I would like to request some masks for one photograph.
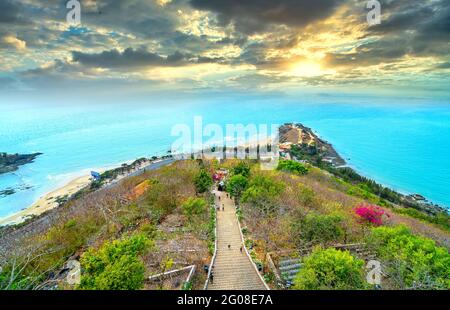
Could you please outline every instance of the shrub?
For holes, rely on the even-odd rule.
[[[144,234],[149,238],[155,238],[157,235],[158,230],[157,229],[156,225],[155,225],[152,223],[146,223],[142,225],[141,224],[140,231]]]
[[[240,161],[232,170],[233,175],[243,175],[243,176],[248,178],[250,175],[250,168],[249,164],[243,161]]]
[[[304,258],[303,265],[294,280],[294,288],[304,290],[341,290],[364,289],[366,286],[364,276],[364,261],[354,257],[347,251],[340,251],[333,248],[324,249],[317,246],[310,255]]]
[[[140,207],[144,213],[146,209],[148,213],[152,218],[152,220],[159,221],[167,215],[171,213],[179,204],[179,197],[181,196],[176,194],[178,193],[177,188],[166,184],[158,183],[150,187],[145,194],[140,206]]]
[[[193,215],[197,215],[202,213],[206,211],[207,203],[203,198],[194,198],[190,197],[183,203],[182,207],[184,214],[188,216],[189,218],[193,216]]]
[[[134,257],[127,255],[123,255],[116,260],[106,265],[103,272],[99,273],[97,277],[94,279],[93,286],[89,288],[99,290],[134,290],[142,288],[145,277],[144,275],[145,269],[143,262],[136,257]],[[85,283],[89,283],[88,279]]]
[[[278,170],[295,173],[296,174],[303,175],[307,174],[308,170],[304,165],[295,161],[289,160],[280,160],[277,169]]]
[[[371,205],[363,203],[364,204],[361,204],[354,210],[356,215],[360,217],[361,220],[365,223],[369,223],[375,226],[379,226],[383,224],[383,215],[389,216],[386,212],[385,210],[380,207],[375,205]]]
[[[301,185],[299,185],[298,194],[298,200],[301,205],[309,208],[313,208],[317,206],[318,204],[318,200],[315,193],[311,188]]]
[[[194,182],[196,189],[197,193],[203,193],[209,190],[209,189],[213,183],[213,180],[211,176],[205,169],[201,169],[199,173],[195,176]]]
[[[215,246],[215,236],[216,214],[214,206],[213,208],[212,206],[210,212],[209,216],[208,227],[207,235],[208,233],[208,249],[210,254],[213,255]]]
[[[142,288],[144,281],[144,276],[145,268],[143,262],[138,256],[143,254],[153,243],[143,234],[139,234],[122,240],[116,240],[111,242],[107,242],[99,249],[90,249],[82,255],[80,261],[83,271],[80,288],[85,289],[112,290],[132,290]]]
[[[231,177],[228,181],[226,185],[226,189],[232,196],[237,198],[238,199],[239,199],[243,191],[247,188],[248,184],[248,179],[244,176],[239,174]]]
[[[242,201],[250,204],[265,212],[269,212],[274,211],[275,205],[275,200],[280,194],[284,188],[283,183],[274,180],[267,176],[262,175],[258,175],[251,180],[248,188],[243,192],[242,197]]]
[[[367,242],[369,246],[385,264],[386,268],[385,272],[389,274],[395,287],[401,289],[450,289],[450,255],[446,249],[441,247],[436,246],[434,241],[430,239],[414,235],[410,231],[406,226],[399,226],[397,227],[381,227],[373,228]]]
[[[294,223],[293,228],[293,233],[295,237],[299,239],[299,243],[305,242],[312,243],[324,243],[332,241],[338,241],[343,238],[345,232],[343,228],[343,216],[333,214],[329,215],[322,215],[310,213],[299,221]]]
[[[450,216],[448,213],[444,212],[440,212],[435,215],[429,215],[425,213],[415,209],[409,208],[403,208],[401,209],[396,209],[395,212],[402,214],[404,214],[417,219],[431,223],[433,223],[438,225],[442,228],[448,231],[450,231]]]

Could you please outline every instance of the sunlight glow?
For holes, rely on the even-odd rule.
[[[300,62],[293,65],[292,65],[290,69],[290,73],[295,76],[302,77],[310,77],[319,76],[321,75],[333,73],[333,72],[322,70],[322,68],[320,64],[312,62]]]

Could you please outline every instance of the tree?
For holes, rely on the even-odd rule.
[[[238,174],[239,175],[235,175],[230,178],[226,185],[226,190],[234,197],[238,200],[240,199],[242,192],[246,189],[248,184],[248,180],[245,176]]]
[[[201,169],[199,173],[196,176],[194,180],[195,185],[197,193],[203,193],[209,190],[209,189],[213,183],[213,180],[211,176],[205,169]]]
[[[450,289],[450,281],[449,277],[450,265],[450,255],[446,249],[442,247],[437,247],[433,240],[412,234],[406,226],[388,227],[377,227],[372,229],[371,233],[367,238],[367,244],[377,255],[383,262],[386,267],[385,272],[389,275],[393,282],[394,287],[398,289]]]
[[[310,255],[304,258],[303,265],[294,280],[294,288],[302,290],[346,290],[365,289],[364,268],[364,261],[354,257],[347,251],[340,251],[333,248],[324,249],[320,247],[316,247]]]
[[[247,178],[250,176],[250,168],[249,164],[244,161],[240,161],[233,169],[233,175],[242,175]]]
[[[98,249],[91,248],[81,256],[80,262],[84,271],[82,275],[80,287],[82,289],[115,290],[133,290],[142,288],[145,277],[145,267],[143,261],[138,257],[154,244],[143,234],[139,234],[131,237],[106,243]]]
[[[303,243],[325,243],[333,241],[339,241],[344,237],[345,231],[343,227],[343,217],[337,214],[323,215],[310,213],[293,224],[293,236],[298,239],[298,243],[302,244]]]
[[[280,195],[284,188],[284,184],[280,182],[274,180],[268,176],[262,175],[258,175],[251,179],[249,186],[243,193],[242,196],[242,201],[251,205],[266,213],[269,213],[275,211],[276,205],[275,199]]]
[[[203,198],[194,198],[190,197],[183,203],[182,207],[184,214],[186,214],[189,218],[193,216],[192,215],[196,214],[200,214],[205,211],[206,211],[207,203]]]
[[[295,173],[296,174],[303,175],[307,174],[308,170],[303,164],[290,160],[280,160],[278,164],[277,170],[278,170]]]
[[[118,259],[106,265],[104,271],[99,274],[95,279],[92,289],[101,290],[134,290],[142,288],[145,277],[145,270],[144,263],[136,257],[126,255],[118,257]]]

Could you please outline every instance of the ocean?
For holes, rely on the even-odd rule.
[[[204,125],[214,123],[223,127],[227,124],[282,124],[286,122],[300,122],[311,128],[321,137],[330,142],[352,167],[362,174],[403,193],[419,193],[436,203],[450,208],[450,103],[443,101],[435,102],[423,99],[380,98],[351,96],[310,95],[297,98],[269,97],[215,98],[164,102],[149,99],[136,102],[101,104],[48,104],[40,102],[16,103],[0,101],[0,152],[15,153],[43,152],[34,162],[21,167],[17,172],[0,175],[0,191],[7,188],[16,189],[15,194],[0,198],[0,218],[15,213],[30,205],[44,194],[91,170],[117,165],[140,157],[165,154],[177,137],[170,134],[175,124],[185,124],[192,127],[194,116],[202,116]]]

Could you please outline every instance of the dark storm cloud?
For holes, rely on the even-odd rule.
[[[73,61],[89,67],[110,68],[122,68],[145,67],[173,67],[199,63],[214,63],[223,62],[222,58],[201,57],[182,53],[178,51],[167,56],[163,56],[156,53],[150,52],[142,48],[140,49],[127,48],[122,52],[115,49],[94,54],[85,53],[76,51],[72,51],[72,59]]]
[[[450,37],[450,3],[448,0],[434,1],[426,1],[420,2],[403,0],[401,1],[396,1],[397,6],[392,6],[382,1],[382,13],[385,17],[380,25],[373,26],[368,29],[369,33],[378,33],[383,34],[398,33],[406,31],[412,31],[421,36],[427,35],[432,39],[436,34],[443,35],[445,34],[448,40]]]
[[[4,65],[5,70],[15,71],[19,79],[31,84],[36,80],[43,84],[58,83],[63,80],[84,79],[88,82],[134,77],[139,80],[139,68],[158,67],[177,67],[208,63],[226,64],[234,70],[241,65],[250,65],[251,74],[237,70],[228,76],[228,82],[256,88],[264,84],[290,82],[279,77],[280,73],[289,72],[289,64],[308,60],[309,55],[318,51],[327,55],[322,64],[325,69],[336,69],[337,74],[333,76],[320,76],[307,79],[308,83],[316,85],[338,83],[344,83],[358,79],[363,83],[368,81],[359,67],[383,64],[383,72],[392,72],[416,66],[420,69],[447,73],[450,50],[450,0],[380,0],[382,9],[382,24],[370,27],[366,23],[366,0],[173,0],[162,5],[155,0],[82,0],[82,27],[65,27],[66,0],[0,0],[0,57],[15,63]],[[19,57],[11,57],[12,53],[22,42],[26,42],[26,48],[21,48]],[[57,57],[52,66],[48,64],[49,57]],[[107,72],[96,70],[92,68],[108,68]],[[183,85],[189,87],[190,80],[185,80]],[[200,10],[203,14],[196,14],[193,10]],[[263,69],[276,73],[272,76]],[[148,79],[148,75],[142,75],[142,80]],[[357,37],[351,35],[356,29]],[[10,79],[3,84],[11,84]]]
[[[173,66],[180,65],[186,62],[186,56],[180,53],[177,53],[164,57],[155,53],[149,52],[143,49],[138,49],[128,48],[121,52],[115,49],[94,54],[85,53],[76,51],[72,52],[73,61],[78,62],[86,66],[106,68],[130,67],[145,66]]]
[[[450,47],[448,43],[450,40],[450,1],[427,1],[419,2],[402,0],[394,1],[386,1],[382,1],[382,13],[384,17],[380,25],[369,27],[366,34],[367,38],[376,35],[380,36],[377,40],[366,43],[356,48],[354,52],[341,54],[337,53],[327,55],[327,63],[334,66],[366,66],[389,63],[399,61],[403,56],[422,57],[427,57],[431,56],[438,57],[447,56],[450,52]]]
[[[162,38],[174,32],[179,23],[176,6],[181,1],[175,1],[169,4],[165,7],[157,6],[156,1],[140,0],[129,1],[105,0],[97,0],[94,5],[82,14],[83,22],[93,25],[106,26],[118,30],[130,32],[136,35],[148,38]]]
[[[0,23],[13,23],[17,22],[21,20],[21,18],[20,14],[21,8],[20,4],[15,1],[9,0],[4,0],[0,1]]]
[[[246,33],[253,33],[267,30],[271,24],[282,24],[295,27],[304,26],[315,21],[331,15],[334,10],[341,1],[337,0],[317,0],[313,1],[307,0],[281,0],[277,1],[271,0],[249,0],[245,1],[239,0],[217,0],[213,1],[207,0],[191,0],[190,3],[195,9],[210,11],[216,13],[219,24],[223,26],[234,23],[237,30]]]
[[[376,65],[382,63],[389,63],[397,60],[412,51],[408,41],[406,38],[383,38],[382,40],[367,43],[356,48],[354,52],[341,54],[335,53],[330,53],[327,55],[325,60],[327,64],[333,67],[336,66],[349,66],[354,67]]]

